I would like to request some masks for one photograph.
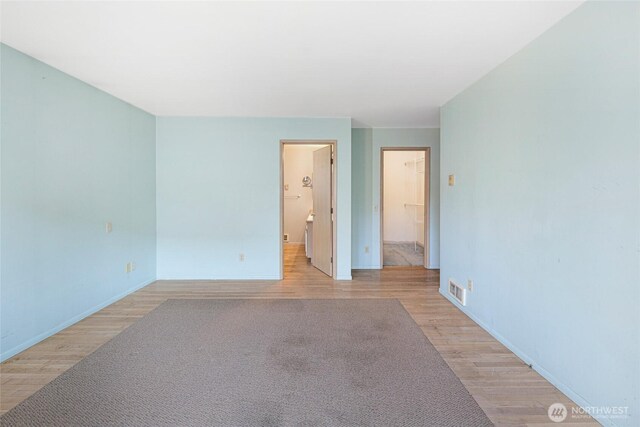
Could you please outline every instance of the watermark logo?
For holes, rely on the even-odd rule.
[[[548,411],[548,416],[551,421],[556,423],[560,423],[564,421],[569,417],[573,420],[596,418],[597,419],[623,419],[628,417],[628,407],[624,406],[603,406],[599,407],[593,406],[588,406],[582,407],[576,406],[572,406],[570,412],[564,404],[557,402],[549,406]]]
[[[575,407],[571,409],[571,417],[574,419],[586,419],[592,417],[602,419],[623,419],[628,418],[628,406],[585,406],[583,407]]]
[[[555,403],[550,405],[548,409],[548,416],[551,421],[558,423],[563,422],[566,418],[568,414],[567,408],[564,404],[560,403]]]

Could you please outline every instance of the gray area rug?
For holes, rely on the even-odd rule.
[[[282,425],[321,426],[491,426],[490,421],[400,303],[396,300],[169,300],[137,322],[0,418],[1,426],[275,426]]]

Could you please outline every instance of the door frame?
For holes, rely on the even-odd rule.
[[[424,185],[424,248],[423,267],[429,269],[429,260],[430,244],[429,240],[430,234],[430,184],[431,162],[431,147],[381,147],[380,152],[380,199],[379,203],[380,209],[380,240],[379,244],[380,254],[380,268],[384,269],[384,256],[383,252],[384,246],[384,153],[388,151],[419,151],[424,152],[425,162]]]
[[[284,225],[284,149],[285,145],[330,145],[332,148],[333,164],[332,173],[332,182],[331,195],[333,211],[332,224],[332,278],[336,280],[337,274],[337,224],[338,220],[337,197],[337,175],[338,163],[337,140],[296,140],[282,139],[280,142],[280,184],[279,192],[280,196],[279,244],[280,264],[280,280],[284,280],[284,243],[283,239]]]

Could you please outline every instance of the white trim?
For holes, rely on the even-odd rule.
[[[21,352],[51,336],[104,308],[132,293],[156,281],[155,279],[150,279],[139,284],[129,289],[124,292],[113,297],[104,302],[93,307],[80,314],[75,316],[47,331],[40,334],[35,337],[24,342],[0,354],[0,362],[3,362]]]
[[[439,293],[443,296],[467,316],[498,341],[506,347],[525,363],[529,366],[578,405],[583,408],[596,406],[589,402],[552,374],[541,366],[537,365],[533,359],[523,352],[506,338],[496,331],[491,328],[471,313],[470,313],[446,292],[439,288]],[[616,427],[616,425],[612,420],[596,416],[599,414],[595,414],[591,416],[596,419],[601,424],[608,427]]]
[[[228,276],[202,277],[166,277],[156,279],[159,281],[256,281],[260,280],[271,281],[275,281],[282,280],[277,273],[273,275],[246,275],[240,276],[236,275]]]
[[[352,276],[350,275],[337,275],[335,279],[335,280],[339,280],[350,281],[352,280]]]

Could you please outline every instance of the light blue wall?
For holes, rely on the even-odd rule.
[[[640,4],[628,2],[587,2],[513,57],[443,107],[442,111],[441,292],[446,292],[447,279],[453,278],[465,285],[468,278],[475,281],[464,311],[577,402],[589,406],[629,406],[630,419],[601,419],[603,423],[631,427],[640,424]],[[455,173],[456,185],[449,188],[446,177]]]
[[[352,172],[353,190],[352,258],[353,268],[366,269],[381,269],[380,248],[380,154],[383,147],[431,147],[430,182],[430,251],[429,268],[438,268],[440,263],[439,253],[440,207],[440,140],[439,129],[423,129],[376,128],[372,129],[352,129],[352,146],[353,168]],[[369,247],[369,252],[365,253],[365,247]]]
[[[155,279],[155,118],[148,114],[17,51],[1,44],[1,204],[0,327],[1,331],[0,352],[3,360]],[[138,267],[131,273],[125,273],[125,263],[134,261]],[[106,221],[113,222],[113,232],[107,235],[105,228]]]
[[[373,227],[373,211],[372,172],[373,165],[372,156],[373,147],[372,140],[373,129],[352,129],[352,258],[353,268],[372,268],[371,238]],[[369,247],[369,252],[365,253],[365,247]]]
[[[157,129],[157,233],[158,279],[277,279],[281,276],[280,251],[280,140],[337,140],[337,243],[336,266],[339,279],[351,279],[351,139],[350,118],[327,119],[299,118],[199,118],[159,117]],[[245,254],[245,260],[241,263],[239,253]]]

